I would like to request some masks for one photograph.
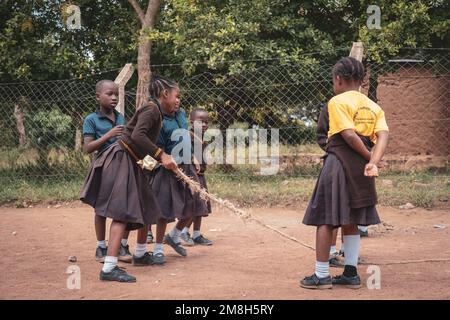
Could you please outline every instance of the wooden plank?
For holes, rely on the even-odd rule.
[[[118,86],[119,88],[119,102],[116,107],[116,111],[117,110],[123,114],[125,114],[125,86],[126,84],[129,80],[134,72],[134,68],[132,64],[131,63],[127,63],[122,69],[119,74],[114,81]]]

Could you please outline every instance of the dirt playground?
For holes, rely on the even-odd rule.
[[[257,299],[450,299],[450,210],[444,208],[432,211],[418,208],[407,210],[389,207],[378,207],[383,223],[369,229],[370,237],[361,239],[361,257],[365,263],[358,268],[364,285],[358,290],[334,287],[330,290],[307,290],[299,287],[299,279],[313,272],[315,257],[314,250],[286,238],[253,222],[244,223],[237,217],[225,209],[215,207],[212,215],[204,220],[203,233],[215,243],[210,247],[188,247],[188,258],[179,257],[169,246],[165,248],[167,262],[165,266],[134,267],[126,264],[119,264],[138,279],[136,283],[126,284],[98,281],[101,265],[93,259],[96,243],[93,221],[93,209],[75,201],[65,205],[42,205],[30,208],[0,208],[0,249],[2,253],[0,260],[0,299]],[[307,245],[314,246],[315,229],[301,224],[305,203],[295,208],[259,208],[249,209],[250,213],[267,224]],[[67,268],[72,265],[79,266],[81,289],[67,289]],[[369,265],[377,265],[380,269],[381,289],[370,289],[366,286],[367,280],[371,275],[366,272]],[[130,247],[133,252],[136,232],[130,234]],[[333,275],[341,273],[342,269],[330,268]],[[76,256],[77,261],[73,263],[68,260],[69,256]]]

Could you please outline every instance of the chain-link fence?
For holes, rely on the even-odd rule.
[[[331,68],[337,59],[348,54],[348,48],[333,55],[320,53],[305,55],[301,61],[286,61],[279,59],[243,61],[243,71],[232,74],[223,72],[203,72],[190,76],[182,76],[184,65],[165,65],[153,66],[153,70],[161,74],[168,75],[179,81],[182,93],[182,107],[188,111],[199,106],[209,111],[212,126],[223,131],[232,128],[246,129],[250,128],[279,129],[280,174],[314,176],[320,168],[320,157],[323,153],[315,142],[316,122],[321,109],[333,95],[331,75]],[[40,82],[12,83],[0,84],[1,133],[0,179],[38,179],[49,177],[65,179],[85,176],[91,158],[82,153],[82,120],[97,108],[94,91],[95,82],[101,79],[114,79],[121,69],[117,69],[83,79]],[[433,167],[447,169],[447,158],[449,154],[450,50],[444,49],[403,49],[397,57],[381,64],[366,65],[367,74],[362,90],[380,104],[386,113],[391,132],[391,139],[388,155],[394,163],[405,165],[412,156],[416,161],[405,169],[410,169],[421,161]],[[134,111],[135,92],[132,79],[127,86],[125,101],[125,115],[128,120]],[[228,174],[255,174],[260,171],[258,165],[227,166]]]

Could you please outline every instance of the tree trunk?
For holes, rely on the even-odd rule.
[[[142,104],[148,101],[149,97],[149,86],[151,74],[150,65],[151,42],[141,37],[140,44],[138,50],[138,82],[136,92],[136,109],[141,108]]]
[[[149,86],[151,74],[150,64],[151,60],[150,58],[152,43],[146,37],[146,31],[153,29],[155,24],[157,14],[161,4],[161,0],[149,0],[145,13],[141,8],[137,0],[128,0],[135,11],[141,24],[141,33],[139,41],[138,54],[138,82],[136,92],[136,108],[140,108],[142,104],[148,101],[149,97]]]
[[[19,135],[19,145],[22,146],[26,144],[26,133],[24,123],[24,116],[23,109],[19,103],[18,102],[15,106],[14,111],[14,117],[16,121],[16,125]]]
[[[81,129],[77,127],[76,129],[75,138],[75,151],[77,151],[81,150],[82,144],[82,134]]]

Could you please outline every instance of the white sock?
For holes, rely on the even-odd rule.
[[[147,251],[147,243],[142,244],[138,243],[136,243],[136,246],[134,256],[138,258],[142,257]]]
[[[337,249],[335,244],[334,246],[331,246],[330,249],[330,255],[336,254],[337,253]]]
[[[163,246],[163,244],[161,243],[155,243],[154,246],[154,254],[159,253],[157,252],[161,253],[164,253]]]
[[[344,243],[342,242],[340,251],[343,253],[345,252]]]
[[[112,271],[117,265],[118,259],[118,257],[110,256],[106,256],[104,260],[104,264],[102,270],[104,272],[108,273]]]
[[[192,238],[194,239],[200,236],[201,234],[200,230],[195,230],[194,229]]]
[[[180,232],[185,234],[189,232],[189,228],[188,227],[184,227],[182,231]]]
[[[324,278],[329,276],[329,263],[328,261],[324,262],[316,261],[315,272],[315,273],[318,278]]]
[[[357,267],[358,261],[359,252],[360,244],[360,235],[348,235],[343,237],[344,239],[346,249],[345,254],[345,265],[351,265]]]
[[[106,241],[104,240],[100,240],[102,241],[97,241],[97,246],[103,249],[107,248],[106,247]]]
[[[122,239],[121,241],[121,245],[125,247],[125,245],[126,247],[128,243],[128,239]]]
[[[179,243],[180,242],[180,238],[179,237],[181,233],[181,230],[179,230],[175,227],[169,232],[169,236],[172,238],[175,243]]]
[[[363,232],[367,232],[368,231],[368,227],[366,226],[358,226],[358,229]]]

